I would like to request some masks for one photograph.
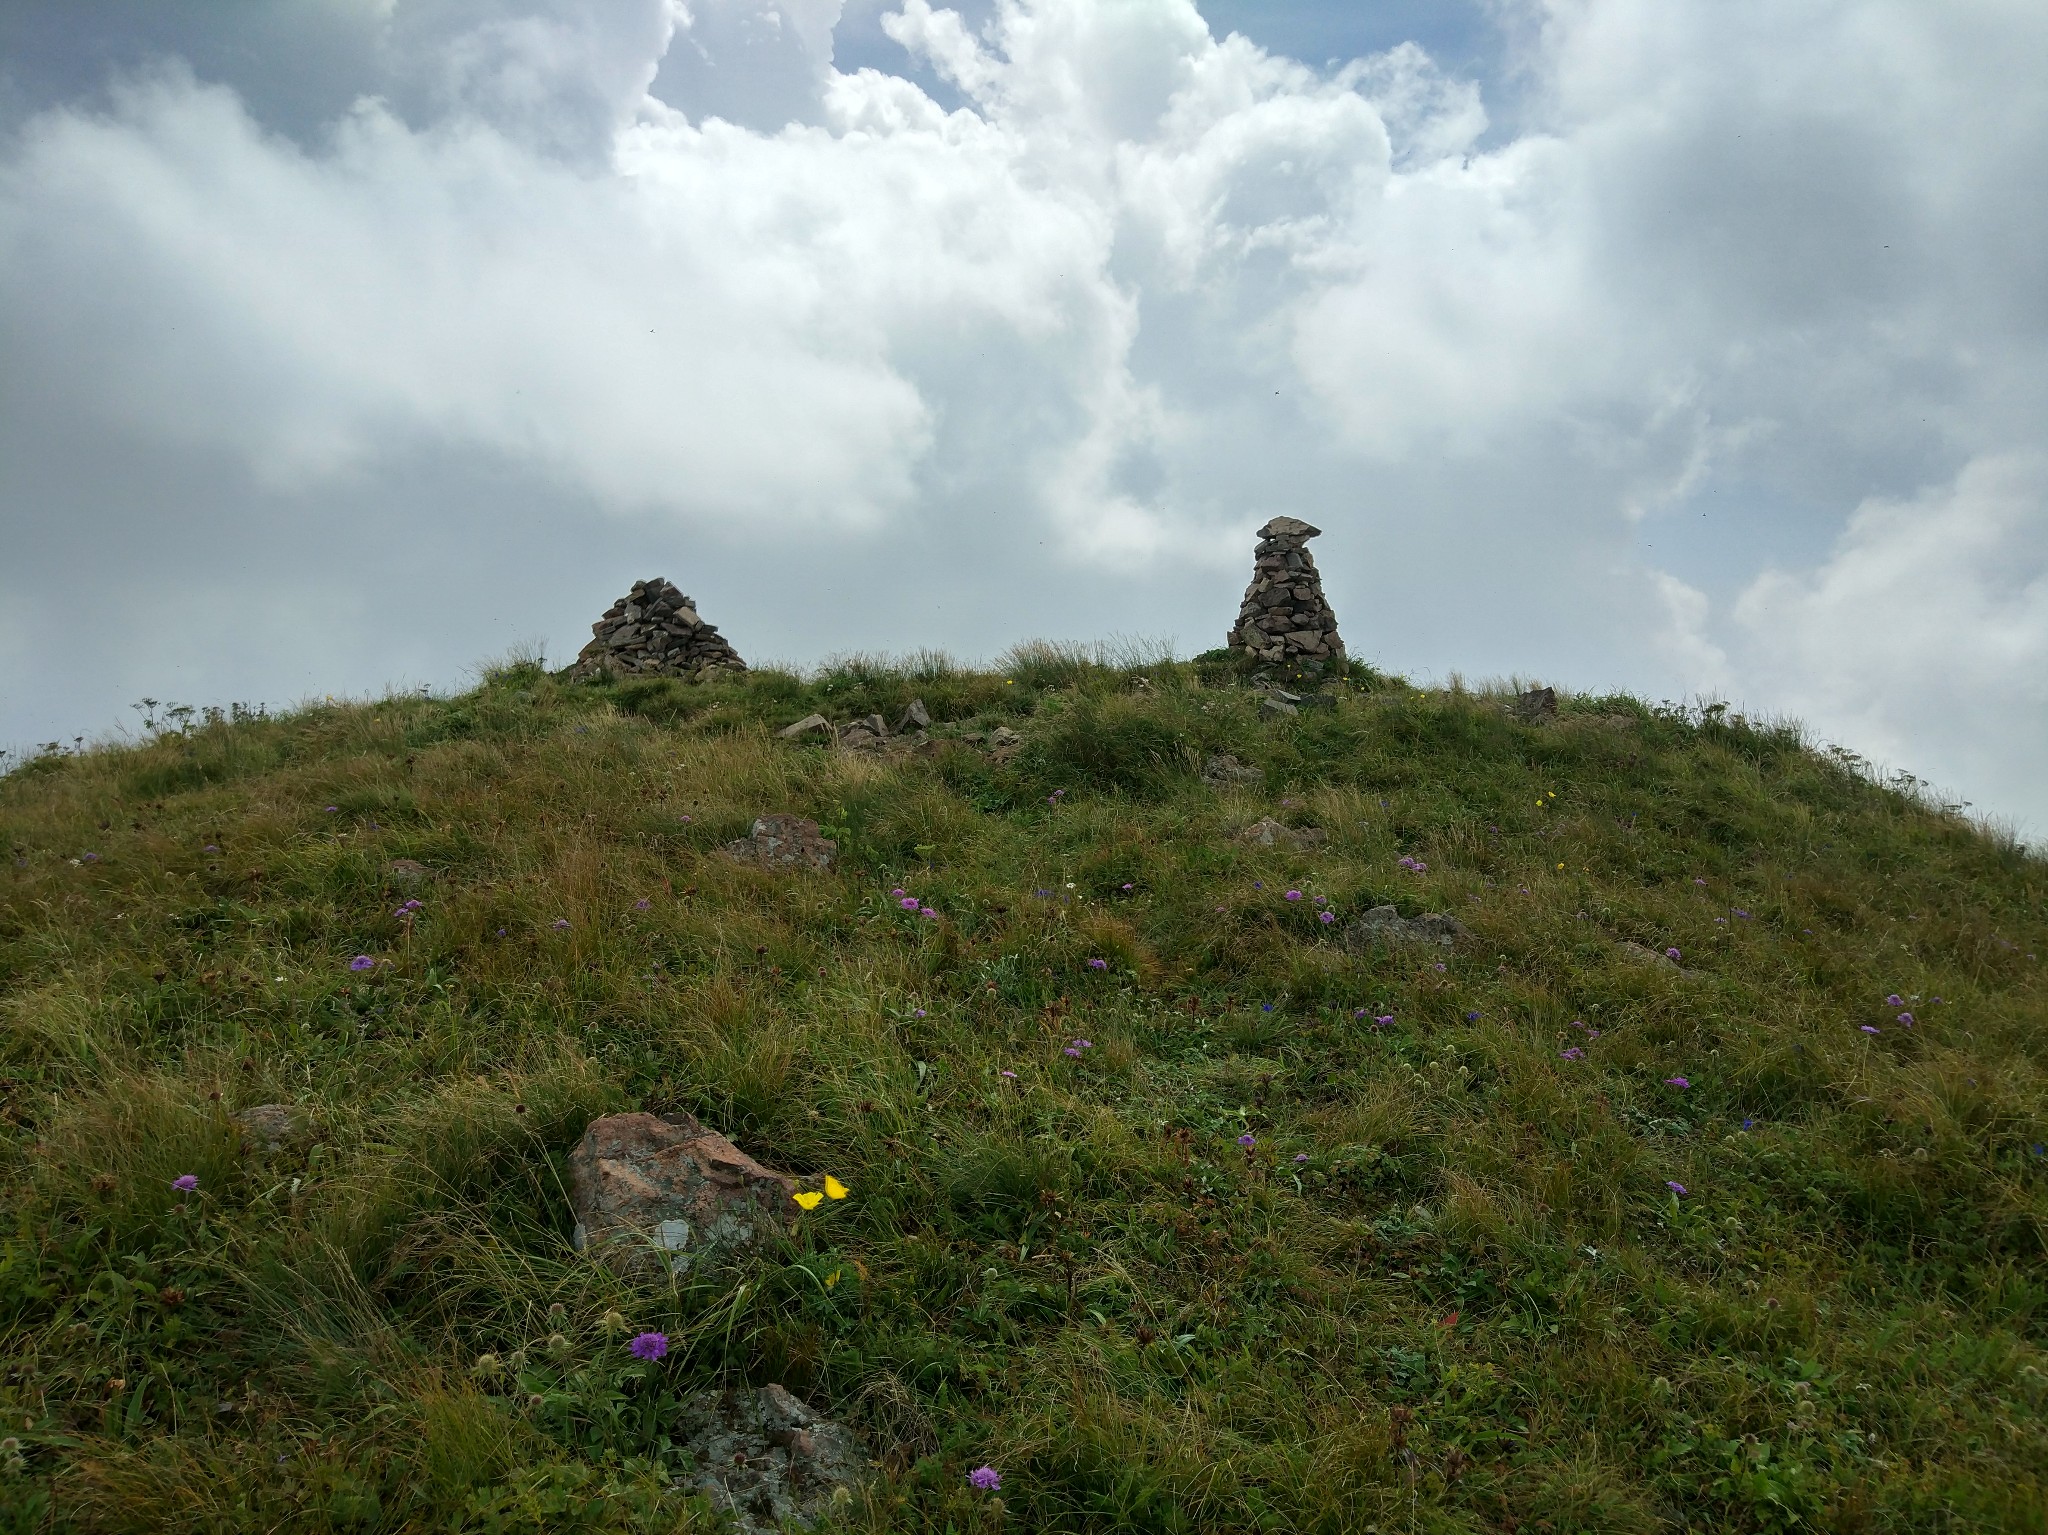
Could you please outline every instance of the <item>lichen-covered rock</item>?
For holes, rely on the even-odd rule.
[[[753,822],[749,836],[726,844],[723,849],[725,855],[743,863],[770,870],[804,868],[825,871],[831,868],[836,857],[836,843],[822,836],[818,822],[798,816],[780,814],[760,817]]]
[[[306,1118],[295,1106],[283,1104],[263,1104],[246,1107],[231,1116],[240,1133],[243,1150],[272,1156],[300,1138],[306,1133]]]
[[[1328,833],[1318,828],[1293,828],[1271,817],[1265,817],[1247,827],[1238,834],[1238,840],[1254,846],[1300,849],[1319,847],[1327,841]]]
[[[794,1221],[793,1180],[768,1169],[686,1113],[661,1116],[633,1113],[601,1117],[590,1124],[569,1159],[571,1205],[576,1218],[574,1244],[630,1269],[665,1263],[674,1271],[744,1251],[784,1229]]]
[[[1241,762],[1234,755],[1223,753],[1210,756],[1204,764],[1201,775],[1205,782],[1215,786],[1255,785],[1263,782],[1264,774],[1261,768]]]
[[[1381,941],[1399,944],[1429,944],[1448,948],[1470,939],[1470,930],[1454,918],[1436,913],[1425,913],[1411,919],[1403,919],[1392,904],[1373,907],[1346,927],[1342,936],[1347,947],[1360,948]]]
[[[851,1430],[817,1413],[778,1384],[756,1388],[695,1393],[683,1403],[674,1430],[696,1463],[683,1482],[732,1518],[742,1535],[773,1535],[790,1522],[806,1527],[827,1514],[850,1513],[876,1473],[864,1448]]]

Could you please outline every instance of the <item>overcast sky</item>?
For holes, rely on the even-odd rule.
[[[2048,15],[2040,0],[1212,0],[482,0],[11,0],[0,12],[0,746],[107,731],[144,695],[199,704],[463,684],[478,662],[529,642],[566,661],[633,578],[667,575],[755,662],[932,646],[984,657],[1023,637],[1159,636],[1188,654],[1220,643],[1248,574],[1253,529],[1276,512],[1306,517],[1352,654],[1421,679],[1517,677],[1774,711],[2029,827],[2048,830]]]

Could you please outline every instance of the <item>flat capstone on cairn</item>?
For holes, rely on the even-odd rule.
[[[748,667],[717,630],[700,616],[692,599],[662,577],[638,582],[593,625],[593,639],[581,650],[570,675],[582,681],[607,676],[664,676],[703,680],[721,673],[744,673]]]
[[[1343,661],[1345,650],[1313,560],[1305,545],[1322,531],[1302,520],[1280,515],[1260,528],[1253,579],[1245,594],[1237,623],[1227,638],[1227,645],[1262,662],[1314,674]]]

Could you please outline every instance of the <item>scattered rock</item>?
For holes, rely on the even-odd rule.
[[[928,729],[932,723],[932,719],[923,700],[918,698],[912,700],[898,724],[897,728],[899,732]]]
[[[698,681],[721,672],[745,673],[746,665],[725,639],[697,613],[695,602],[662,577],[635,583],[627,596],[614,603],[593,627],[593,639],[582,649],[570,673],[572,679],[641,675],[687,677]]]
[[[1620,940],[1617,947],[1623,957],[1640,965],[1651,968],[1659,968],[1684,976],[1695,976],[1697,972],[1687,968],[1666,953],[1630,940]]]
[[[872,714],[839,727],[835,738],[841,750],[877,752],[886,749],[889,737],[888,729],[881,715]]]
[[[807,868],[823,871],[831,869],[836,856],[836,843],[822,836],[817,821],[792,815],[770,815],[757,818],[753,823],[749,836],[726,844],[722,852],[738,861],[771,870]]]
[[[1024,737],[1008,727],[999,725],[988,735],[988,743],[992,751],[1000,752],[1021,747],[1024,741]]]
[[[1261,719],[1278,719],[1298,716],[1298,705],[1277,693],[1266,695],[1262,702],[1259,711]]]
[[[1311,671],[1344,658],[1345,651],[1317,571],[1305,544],[1321,532],[1315,526],[1291,517],[1275,517],[1259,530],[1253,579],[1246,591],[1236,626],[1226,638],[1226,644],[1263,662],[1292,664]]]
[[[241,1133],[244,1149],[267,1155],[275,1154],[303,1136],[306,1129],[305,1119],[296,1107],[284,1104],[264,1104],[243,1108],[231,1117]]]
[[[1264,847],[1304,848],[1319,847],[1327,841],[1327,832],[1317,828],[1292,828],[1272,817],[1265,817],[1238,833],[1238,840],[1252,845]]]
[[[1546,686],[1521,693],[1508,707],[1508,712],[1517,718],[1532,722],[1558,718],[1557,698],[1554,688]]]
[[[684,1485],[709,1497],[713,1505],[730,1516],[743,1535],[776,1535],[789,1521],[805,1526],[827,1515],[851,1513],[859,1496],[876,1475],[864,1447],[850,1429],[820,1415],[779,1385],[695,1393],[682,1403],[674,1430],[696,1462]]]
[[[1233,754],[1221,753],[1210,756],[1204,764],[1201,775],[1205,781],[1215,786],[1260,784],[1264,779],[1263,769],[1240,762]]]
[[[415,860],[402,858],[392,861],[388,866],[388,873],[393,882],[401,886],[415,887],[424,883],[430,876],[431,871],[423,864]]]
[[[1367,946],[1376,941],[1431,944],[1450,948],[1470,938],[1470,930],[1454,918],[1436,913],[1426,913],[1411,919],[1403,919],[1392,904],[1373,907],[1345,928],[1342,938],[1347,947],[1358,948]]]
[[[571,1204],[576,1220],[573,1242],[578,1249],[600,1252],[630,1268],[666,1262],[674,1273],[716,1257],[741,1252],[794,1221],[793,1180],[765,1168],[689,1114],[627,1113],[593,1120],[569,1158]]]
[[[793,740],[813,736],[829,738],[835,733],[828,719],[821,714],[814,713],[778,731],[779,738]]]

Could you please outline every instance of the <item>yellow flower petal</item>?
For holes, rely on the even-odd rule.
[[[834,1176],[827,1175],[824,1180],[824,1190],[827,1196],[834,1200],[846,1198],[850,1190]]]
[[[792,1198],[806,1211],[813,1209],[821,1202],[824,1196],[820,1193],[815,1191],[793,1193]]]

